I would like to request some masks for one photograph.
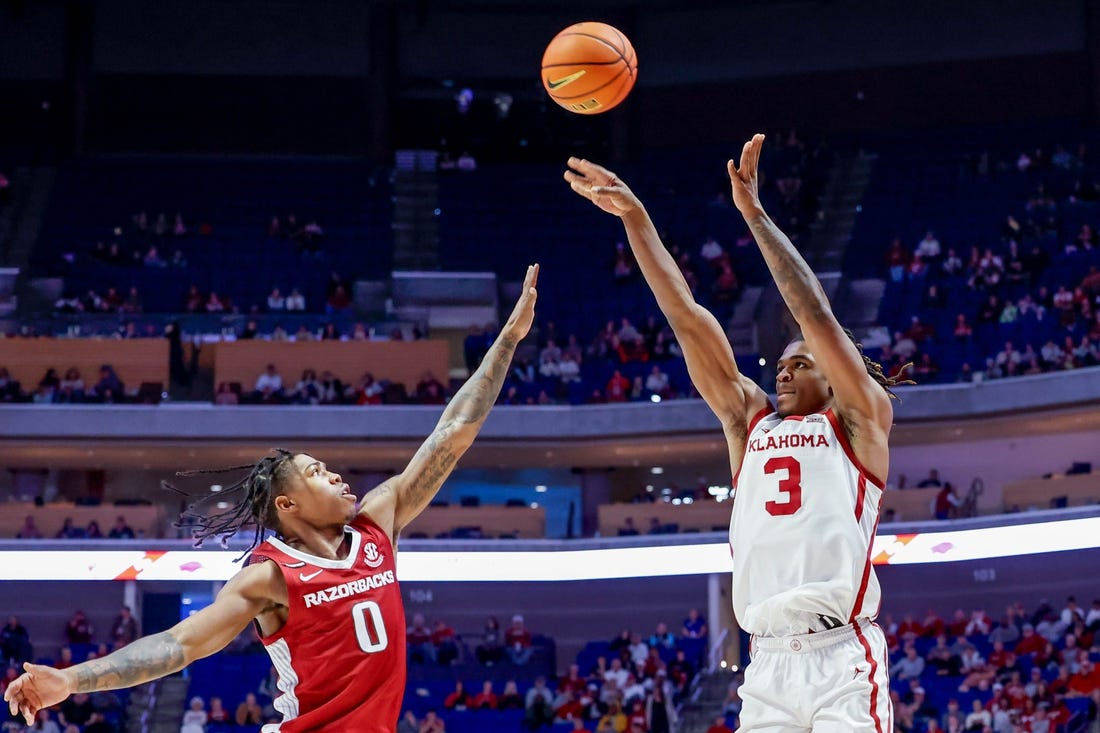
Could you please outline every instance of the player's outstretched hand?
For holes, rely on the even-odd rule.
[[[634,210],[642,208],[640,201],[626,185],[614,173],[594,163],[571,156],[568,160],[569,169],[564,174],[564,178],[575,192],[591,201],[602,210],[621,217]]]
[[[535,305],[537,298],[537,291],[536,287],[540,266],[536,263],[527,268],[522,292],[508,320],[501,331],[510,335],[517,342],[523,339],[529,331],[533,322]]]
[[[34,724],[36,714],[41,709],[50,707],[64,701],[72,692],[68,676],[62,671],[46,666],[24,663],[25,672],[8,686],[4,694],[4,701],[8,703],[9,711],[13,716],[22,714],[28,726]]]
[[[731,158],[728,162],[727,166],[732,188],[732,198],[739,211],[747,217],[763,210],[759,199],[758,182],[758,167],[761,151],[765,138],[764,134],[755,134],[743,147],[739,166]]]

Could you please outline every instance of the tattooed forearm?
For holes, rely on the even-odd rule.
[[[74,666],[70,671],[73,677],[73,692],[90,692],[125,688],[171,674],[183,668],[186,664],[184,650],[179,641],[168,632],[162,632],[138,640],[109,655]]]
[[[762,213],[746,220],[759,247],[774,280],[783,298],[796,321],[801,323],[803,318],[812,317],[829,311],[829,304],[817,278],[791,241],[770,219],[767,215]]]
[[[469,447],[499,395],[517,344],[517,339],[506,332],[498,338],[482,361],[481,365],[457,393],[443,413],[435,429],[418,451],[406,473],[406,480],[401,483],[399,503],[408,513],[402,512],[402,519],[408,520],[428,505],[465,450]]]
[[[460,424],[478,423],[484,420],[498,397],[517,344],[515,337],[501,334],[485,356],[480,366],[456,394],[443,414],[440,422],[441,426],[453,421]]]

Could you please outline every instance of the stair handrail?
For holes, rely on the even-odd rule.
[[[722,645],[728,635],[728,629],[723,627],[711,645],[708,656],[708,672],[713,673],[717,670],[721,659]]]

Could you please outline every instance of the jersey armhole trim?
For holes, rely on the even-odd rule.
[[[748,424],[746,435],[746,450],[748,440],[758,423],[774,411],[769,401],[752,417]],[[733,476],[732,487],[736,489],[741,469],[739,465],[737,473]],[[741,464],[743,464],[745,457],[743,453]]]
[[[829,408],[825,414],[831,425],[843,450],[848,458],[861,474],[865,476],[874,486],[880,490],[885,490],[885,483],[867,469],[858,459],[842,426],[838,417],[833,408]]]

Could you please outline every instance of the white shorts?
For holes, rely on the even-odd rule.
[[[888,654],[884,634],[878,626],[861,618],[857,623],[818,633],[779,637],[753,637],[750,652],[751,660],[745,671],[745,680],[738,691],[743,702],[738,733],[893,733],[893,720],[888,673]]]

